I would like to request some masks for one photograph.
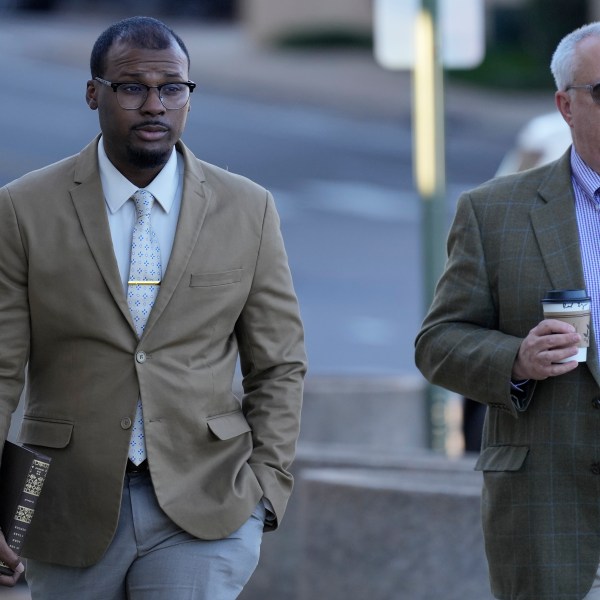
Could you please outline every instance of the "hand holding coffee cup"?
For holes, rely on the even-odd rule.
[[[579,362],[585,362],[587,358],[587,348],[589,347],[590,331],[591,305],[591,299],[585,290],[550,290],[542,301],[544,316],[545,319],[555,319],[568,323],[574,327],[576,331],[581,337],[581,341],[579,345],[577,354],[558,362],[567,362],[575,360]]]

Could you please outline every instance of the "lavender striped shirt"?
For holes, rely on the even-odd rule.
[[[582,260],[587,292],[591,299],[592,324],[594,332],[600,332],[600,175],[587,166],[572,146],[571,155],[572,181],[575,198],[575,206],[578,225]],[[600,353],[600,335],[596,334],[596,343]]]

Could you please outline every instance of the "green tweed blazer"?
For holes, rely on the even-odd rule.
[[[590,590],[600,558],[600,372],[593,330],[587,362],[566,375],[530,383],[526,400],[517,403],[511,399],[510,373],[522,339],[544,318],[540,301],[549,289],[585,288],[571,177],[569,152],[548,166],[497,179],[461,196],[448,241],[448,262],[416,342],[416,362],[423,375],[433,383],[488,405],[478,469],[483,470],[482,518],[492,591],[501,600],[580,600]]]

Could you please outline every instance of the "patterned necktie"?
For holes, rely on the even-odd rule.
[[[162,275],[160,249],[157,237],[151,225],[151,211],[154,200],[152,194],[144,190],[139,190],[131,196],[136,206],[137,219],[133,229],[130,268],[127,298],[130,311],[132,315],[137,335],[141,338],[149,315],[158,292]],[[139,397],[131,438],[128,458],[138,466],[146,457],[144,437],[143,415],[141,399]]]

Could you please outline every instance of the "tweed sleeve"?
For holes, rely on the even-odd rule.
[[[448,239],[448,258],[445,270],[437,286],[432,304],[416,340],[416,364],[426,378],[435,384],[466,396],[517,415],[511,395],[510,381],[512,368],[522,339],[499,331],[499,314],[497,293],[492,283],[489,260],[482,239],[481,225],[470,194],[466,193],[459,200],[456,214]]]

